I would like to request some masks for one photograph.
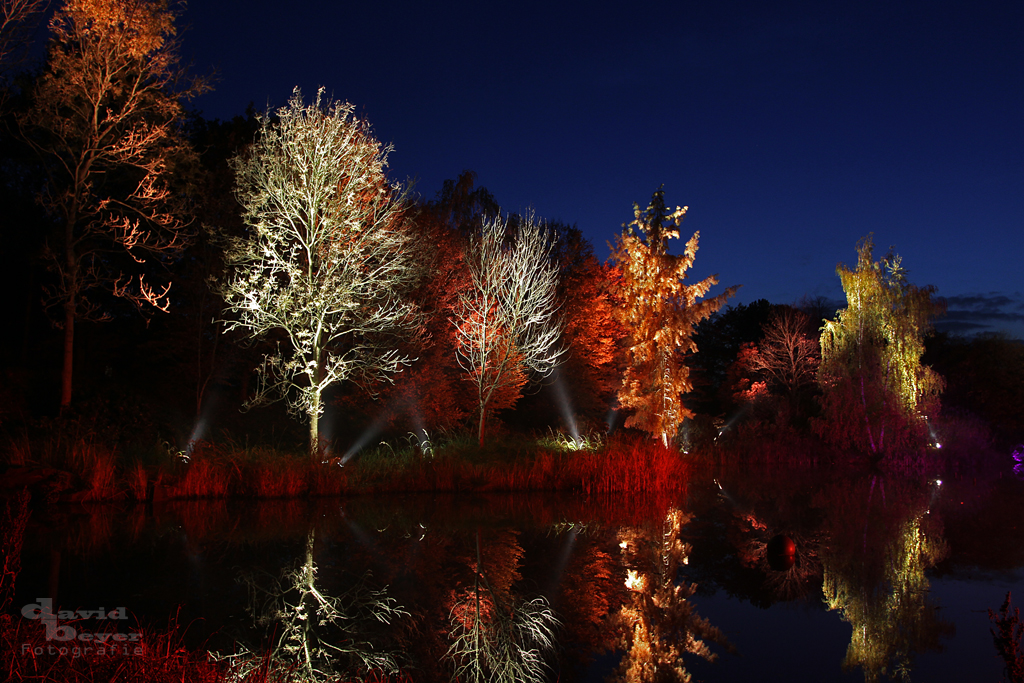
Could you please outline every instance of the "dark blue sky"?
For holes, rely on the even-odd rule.
[[[260,110],[283,105],[296,84],[311,98],[322,84],[334,98],[353,102],[381,139],[394,144],[390,167],[394,180],[416,179],[416,191],[432,198],[444,180],[471,168],[508,212],[533,208],[539,216],[578,224],[604,259],[613,236],[662,183],[668,203],[690,206],[683,233],[702,232],[694,277],[719,272],[721,285],[743,284],[735,301],[793,302],[805,295],[842,299],[836,263],[855,263],[857,239],[873,231],[879,256],[894,245],[917,285],[934,284],[950,304],[944,327],[966,333],[999,329],[1024,339],[1024,2],[783,2],[582,3],[267,2],[250,0],[192,0],[185,13],[184,51],[199,71],[217,68],[218,88],[195,103],[208,118],[231,118],[252,102]]]

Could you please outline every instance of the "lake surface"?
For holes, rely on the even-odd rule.
[[[850,681],[899,679],[904,671],[914,681],[998,681],[1003,667],[993,644],[987,610],[998,610],[1009,590],[1024,604],[1024,484],[1009,472],[1003,477],[906,480],[874,472],[744,471],[696,475],[684,489],[660,496],[585,496],[556,494],[378,496],[304,501],[199,501],[144,505],[67,506],[34,511],[27,527],[13,610],[47,596],[64,610],[125,608],[132,624],[164,626],[175,614],[190,644],[228,652],[239,639],[257,646],[266,630],[255,627],[248,611],[250,584],[265,590],[289,567],[315,566],[318,591],[341,598],[351,615],[344,638],[378,652],[393,652],[415,680],[448,680],[456,663],[447,655],[460,626],[479,624],[484,638],[515,640],[515,631],[500,627],[531,614],[555,616],[555,652],[546,656],[549,680],[603,681],[620,666],[680,650],[708,648],[716,662],[685,652],[682,665],[700,681]],[[403,612],[388,626],[372,618],[373,600]]]

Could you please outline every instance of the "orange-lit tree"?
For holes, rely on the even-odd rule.
[[[265,116],[256,142],[247,153],[235,159],[237,194],[249,232],[246,237],[229,239],[225,258],[227,272],[221,284],[229,321],[226,328],[277,341],[277,350],[264,358],[258,392],[249,404],[285,398],[291,413],[310,420],[310,450],[320,450],[318,423],[324,407],[322,394],[332,384],[348,380],[385,379],[410,361],[397,350],[396,338],[415,327],[414,308],[403,296],[419,276],[412,253],[413,243],[405,222],[403,197],[385,177],[386,154],[391,150],[375,140],[367,123],[352,116],[352,104],[324,102],[322,89],[308,106],[297,89],[286,107],[276,111],[276,122]]]
[[[719,281],[715,275],[691,285],[684,284],[686,272],[693,264],[698,246],[699,233],[695,233],[686,244],[684,255],[668,254],[667,240],[679,237],[679,226],[688,207],[669,211],[664,202],[663,189],[654,192],[650,205],[644,211],[634,202],[634,220],[626,224],[613,249],[612,259],[622,272],[616,291],[621,303],[617,316],[627,331],[628,363],[618,397],[621,405],[635,411],[625,424],[649,432],[667,445],[670,436],[674,437],[679,425],[692,414],[682,403],[681,396],[692,389],[688,368],[684,362],[684,354],[698,351],[692,338],[695,325],[721,308],[739,287],[731,287],[716,297],[698,302]]]
[[[522,219],[511,229],[506,220],[494,218],[484,222],[479,232],[470,237],[466,261],[473,285],[461,296],[455,321],[458,332],[458,359],[473,385],[478,399],[478,440],[483,443],[487,415],[497,409],[513,406],[531,376],[546,376],[558,365],[565,350],[558,345],[562,325],[557,316],[557,295],[558,271],[549,258],[552,234],[529,219]]]
[[[943,378],[921,362],[925,334],[930,331],[933,318],[941,311],[941,305],[933,299],[934,287],[919,288],[909,283],[899,257],[891,252],[880,261],[873,261],[873,244],[870,234],[857,244],[858,262],[855,271],[841,264],[837,270],[847,297],[848,307],[838,312],[836,320],[826,321],[821,336],[821,361],[819,377],[823,392],[823,418],[815,424],[818,432],[834,443],[857,448],[879,459],[894,448],[910,444],[923,435],[925,418],[937,413]]]
[[[175,42],[175,15],[165,0],[67,0],[50,21],[51,37],[46,65],[30,92],[31,104],[18,122],[22,136],[43,160],[48,179],[39,199],[58,224],[47,242],[46,255],[55,278],[47,292],[49,305],[60,308],[64,338],[61,407],[71,402],[75,324],[81,320],[105,320],[111,316],[99,295],[106,290],[146,311],[167,310],[170,283],[154,284],[145,280],[146,271],[174,259],[189,242],[188,191],[175,171],[188,168],[195,159],[182,134],[183,100],[205,89],[203,82],[183,80]]]

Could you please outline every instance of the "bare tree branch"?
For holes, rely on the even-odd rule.
[[[505,403],[513,404],[531,376],[546,376],[560,363],[565,350],[557,345],[563,325],[557,316],[557,268],[549,258],[552,235],[529,217],[516,227],[506,241],[508,222],[499,218],[483,222],[480,233],[471,238],[466,256],[473,287],[461,298],[456,323],[458,337],[457,358],[477,390],[479,411],[479,441],[483,442],[486,417],[498,397],[503,396]]]

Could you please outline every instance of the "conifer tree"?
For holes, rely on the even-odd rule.
[[[667,444],[685,418],[693,415],[682,403],[681,396],[692,389],[688,368],[684,362],[684,354],[698,352],[692,337],[696,325],[720,309],[739,287],[735,285],[714,298],[699,301],[718,281],[717,274],[694,284],[684,284],[686,272],[693,264],[698,246],[699,232],[695,232],[686,244],[684,255],[668,254],[667,241],[679,237],[679,226],[688,208],[684,207],[669,211],[664,202],[664,191],[659,187],[645,211],[634,203],[634,220],[626,224],[613,249],[612,258],[621,271],[617,292],[621,302],[618,318],[627,331],[628,364],[618,396],[620,404],[635,411],[625,425],[647,431]]]

